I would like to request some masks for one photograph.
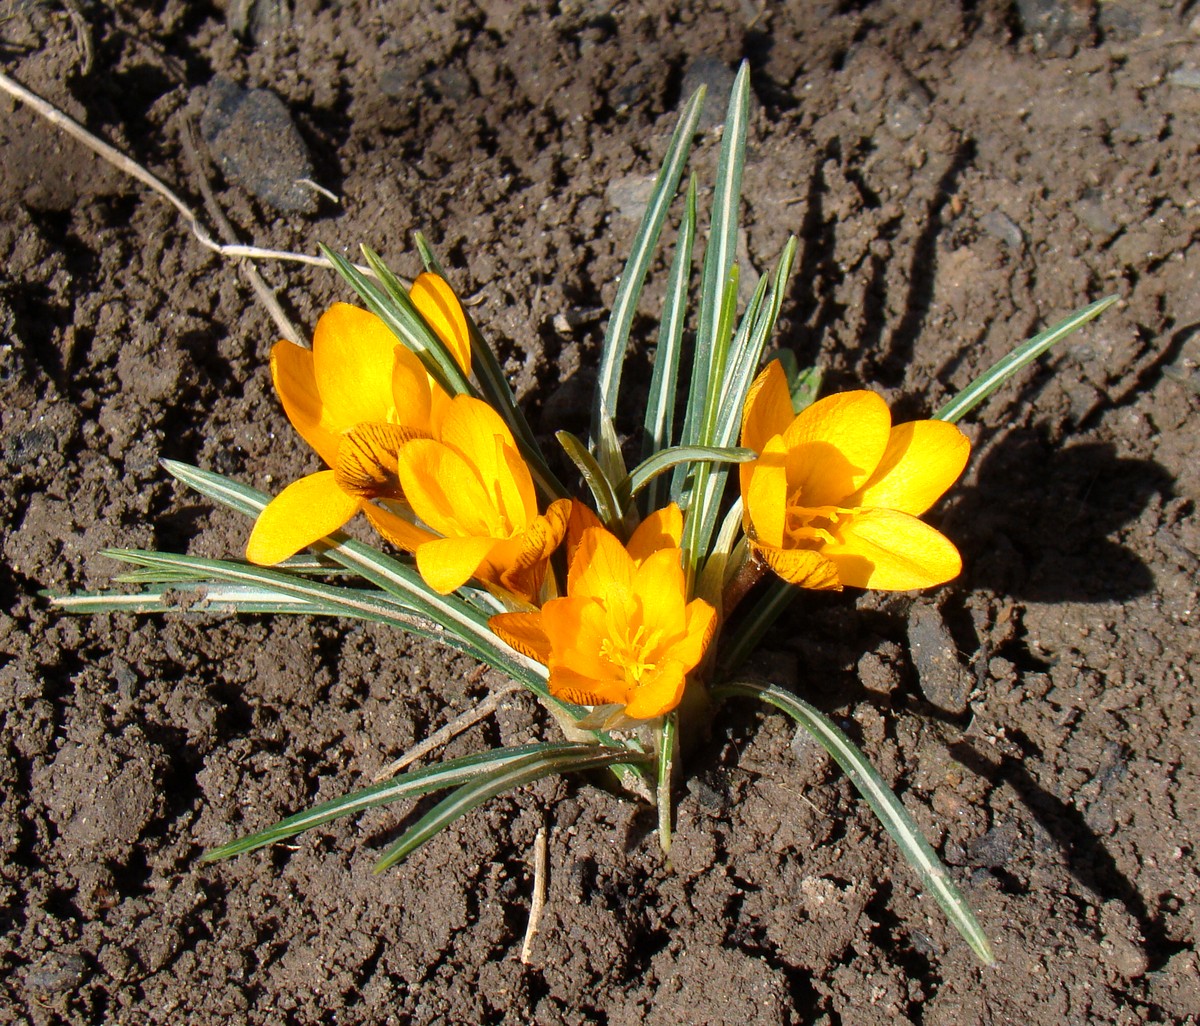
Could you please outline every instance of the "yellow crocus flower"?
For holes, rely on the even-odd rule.
[[[682,517],[674,504],[648,517],[625,546],[603,527],[584,528],[571,560],[566,597],[549,600],[538,612],[500,614],[488,620],[492,630],[514,648],[548,665],[550,693],[567,701],[590,706],[619,704],[629,719],[651,719],[673,710],[682,699],[687,674],[701,662],[716,627],[716,610],[702,599],[687,600],[680,544]]]
[[[918,519],[960,476],[969,455],[969,441],[955,425],[933,419],[892,426],[889,410],[881,397],[869,391],[852,391],[823,398],[795,415],[783,369],[777,361],[769,364],[753,383],[743,411],[742,445],[759,452],[759,459],[740,467],[745,527],[754,551],[782,578],[801,587],[838,590],[845,586],[890,590],[918,589],[942,583],[961,572],[961,558],[953,543]]]
[[[431,434],[431,425],[451,399],[430,377],[419,360],[374,313],[340,302],[324,313],[316,326],[311,351],[286,340],[275,344],[270,358],[273,381],[290,422],[329,467],[290,484],[260,513],[247,544],[246,559],[261,565],[276,564],[342,527],[361,509],[377,527],[388,528],[394,519],[369,500],[401,498],[396,455],[406,441]],[[465,373],[470,371],[469,337],[465,316],[449,285],[437,275],[421,274],[410,289],[412,302],[450,350]]]
[[[384,536],[415,553],[418,570],[431,588],[447,594],[472,578],[528,604],[538,602],[549,559],[566,532],[571,500],[562,499],[551,503],[545,514],[540,514],[531,474],[506,423],[488,403],[462,394],[448,403],[432,423],[432,436],[405,442],[398,453],[398,476],[404,495],[420,526],[391,522],[398,531]]]

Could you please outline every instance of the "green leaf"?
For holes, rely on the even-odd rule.
[[[711,690],[715,702],[734,696],[756,698],[785,712],[821,744],[847,775],[901,849],[905,857],[958,931],[985,965],[994,964],[994,958],[989,942],[965,898],[905,807],[866,757],[824,713],[777,685],[752,682],[732,682],[718,685]]]
[[[449,760],[430,767],[410,771],[402,776],[380,782],[291,816],[268,828],[206,852],[201,856],[202,861],[211,862],[253,851],[339,818],[407,798],[413,798],[440,790],[448,789],[513,766],[527,765],[550,756],[595,750],[595,746],[573,742],[535,743],[494,750]]]
[[[624,747],[614,748],[580,745],[577,751],[558,754],[546,754],[499,769],[462,786],[437,805],[408,830],[387,850],[373,868],[379,874],[394,865],[446,827],[479,805],[498,795],[550,775],[591,770],[620,764],[647,763],[647,757]]]
[[[735,447],[720,448],[713,446],[676,446],[662,449],[638,465],[615,489],[617,495],[625,505],[656,477],[679,465],[701,462],[739,464],[751,461],[758,456],[753,450]]]
[[[999,388],[1012,376],[1039,357],[1059,341],[1096,317],[1118,301],[1119,295],[1111,295],[1089,305],[1035,336],[996,363],[947,403],[934,415],[934,419],[955,423]]]
[[[672,136],[643,218],[633,242],[631,254],[621,275],[601,354],[592,416],[591,437],[593,444],[599,444],[602,418],[615,419],[623,365],[634,315],[671,202],[677,190],[695,133],[703,103],[704,91],[702,87],[688,102]]]
[[[694,173],[690,179],[684,215],[680,225],[673,262],[668,280],[644,422],[643,459],[647,460],[657,453],[670,447],[673,436],[676,399],[679,387],[679,369],[682,351],[682,339],[687,314],[688,292],[692,264],[697,214],[696,179]],[[668,500],[668,481],[655,478],[651,480],[642,511],[647,513],[665,506]]]
[[[576,466],[593,496],[600,519],[610,530],[617,531],[622,520],[622,508],[613,485],[581,439],[566,430],[556,432],[556,437],[569,457]]]

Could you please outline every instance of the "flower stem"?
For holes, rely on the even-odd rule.
[[[658,762],[658,775],[656,793],[660,845],[664,855],[668,860],[672,841],[672,790],[674,767],[674,760],[677,750],[677,716],[674,711],[663,718],[659,731]]]

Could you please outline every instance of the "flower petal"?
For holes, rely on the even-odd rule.
[[[432,439],[417,439],[404,444],[398,455],[398,474],[405,497],[419,519],[439,534],[446,536],[492,536],[494,507],[473,467],[455,451]]]
[[[322,471],[297,480],[277,495],[259,515],[247,543],[246,559],[259,565],[271,565],[278,563],[342,527],[360,508],[361,500],[342,491],[336,484],[333,471]]]
[[[626,601],[631,589],[635,563],[618,539],[604,528],[585,530],[577,548],[568,573],[568,594],[574,597],[598,599],[602,602],[615,601]]]
[[[489,627],[498,637],[517,651],[544,664],[549,662],[551,649],[550,641],[542,624],[540,613],[521,613],[494,614],[488,621]]]
[[[328,422],[325,418],[315,375],[312,351],[283,339],[273,347],[270,360],[273,382],[289,420],[306,442],[318,453],[329,467],[335,465],[341,430],[348,425],[339,426]]]
[[[911,515],[887,509],[868,509],[857,512],[842,525],[838,533],[839,544],[825,546],[822,553],[836,565],[838,575],[843,585],[884,590],[909,590],[929,587],[949,581],[961,571],[961,557],[953,544],[938,531]]]
[[[659,716],[677,707],[683,695],[686,678],[686,671],[683,666],[672,660],[657,664],[652,673],[637,686],[626,707],[625,714],[632,719],[648,719]]]
[[[868,480],[886,450],[890,433],[890,413],[883,399],[873,392],[859,390],[832,395],[819,400],[801,412],[783,434],[782,439],[787,452],[788,490],[790,496],[799,491],[799,501],[803,506],[845,505],[845,499]]]
[[[471,370],[470,337],[466,316],[456,295],[445,280],[433,273],[425,272],[418,276],[410,290],[410,298],[422,316],[447,347],[465,375],[469,375]]]
[[[943,421],[925,420],[901,424],[892,428],[887,448],[877,468],[863,487],[845,502],[846,506],[883,507],[914,515],[922,514],[950,487],[963,471],[970,453],[970,442],[957,426]]]
[[[402,344],[381,319],[369,311],[344,303],[336,303],[322,315],[314,331],[313,348],[314,370],[323,409],[323,423],[339,431],[346,430],[361,421],[387,422],[394,417],[394,401],[392,387],[395,348]]]
[[[396,420],[399,424],[420,427],[428,431],[432,416],[432,395],[434,390],[445,395],[440,386],[431,383],[428,373],[418,357],[403,345],[397,345],[393,351],[392,385],[393,400],[396,411]]]
[[[632,580],[633,593],[637,596],[641,624],[649,634],[657,634],[664,639],[673,639],[683,634],[686,628],[685,607],[686,582],[682,567],[682,553],[678,548],[659,549],[647,557],[635,571]]]
[[[786,375],[779,361],[774,359],[765,367],[750,386],[743,408],[741,445],[760,453],[770,438],[785,431],[795,418],[795,414]]]
[[[810,549],[783,549],[779,547],[760,544],[752,541],[751,545],[755,553],[783,580],[801,587],[820,590],[842,590],[842,584],[839,578],[839,567],[821,553]]]
[[[436,539],[436,535],[417,526],[398,514],[370,502],[363,504],[363,512],[376,531],[388,542],[407,552],[415,552],[420,545]]]
[[[694,668],[702,660],[715,633],[717,624],[716,609],[702,599],[694,599],[685,606],[685,635],[671,647],[666,654],[667,658],[677,661],[687,670]]]
[[[536,495],[529,470],[517,451],[511,431],[500,416],[488,403],[470,396],[455,396],[440,429],[439,436],[441,442],[457,452],[475,468],[479,480],[488,493],[490,507],[499,515],[498,520],[509,523],[509,532],[522,529],[537,512]]]
[[[787,474],[786,454],[781,436],[774,436],[765,446],[759,459],[750,464],[750,470],[743,482],[744,517],[752,529],[754,539],[768,546],[781,547],[784,539],[789,484]]]
[[[486,559],[495,542],[489,537],[461,537],[457,538],[438,538],[420,545],[416,551],[417,568],[425,582],[440,594],[448,594],[467,582]]]
[[[635,530],[626,547],[635,562],[641,562],[654,552],[664,548],[680,548],[683,523],[681,510],[674,502],[667,506],[648,515]]]

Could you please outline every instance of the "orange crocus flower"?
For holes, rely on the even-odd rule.
[[[782,578],[801,587],[840,590],[844,585],[885,590],[909,590],[943,583],[961,572],[961,558],[953,543],[918,519],[959,477],[969,456],[969,441],[955,425],[933,419],[892,426],[889,410],[879,395],[863,390],[827,396],[795,415],[784,371],[777,361],[768,365],[751,387],[743,412],[742,445],[760,452],[759,459],[740,467],[745,527],[754,551]]]
[[[380,318],[363,309],[338,302],[318,320],[311,351],[286,340],[276,344],[271,353],[271,373],[285,411],[293,426],[330,467],[289,484],[259,515],[247,544],[246,559],[263,566],[277,563],[335,531],[362,509],[373,522],[389,525],[392,518],[369,500],[401,497],[396,456],[403,442],[430,434],[430,424],[451,398],[430,378],[420,360],[404,346]],[[467,374],[470,369],[469,337],[465,316],[448,283],[434,274],[420,274],[409,292],[412,301]]]
[[[648,517],[625,546],[604,527],[590,527],[583,530],[570,565],[566,597],[549,600],[538,612],[499,614],[488,620],[493,631],[511,646],[549,666],[549,689],[554,696],[582,705],[623,705],[626,717],[643,721],[674,710],[682,698],[687,674],[699,664],[714,633],[717,618],[715,609],[701,599],[687,600],[680,542],[683,521],[678,507],[672,505]]]
[[[550,557],[565,535],[571,500],[561,499],[552,503],[544,515],[539,513],[532,477],[508,426],[491,406],[475,397],[458,395],[433,417],[431,437],[407,441],[398,452],[398,476],[405,498],[420,524],[410,524],[396,517],[381,531],[395,543],[415,553],[418,571],[431,587],[444,594],[454,590],[473,577],[526,603],[537,603]]]

